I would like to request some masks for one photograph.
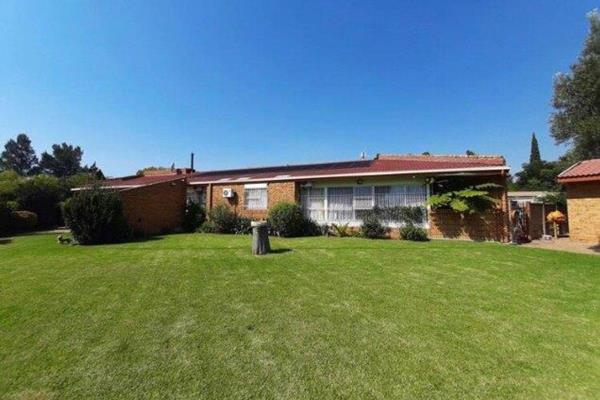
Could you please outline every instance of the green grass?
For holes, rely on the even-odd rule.
[[[328,238],[272,239],[272,246],[280,252],[257,258],[250,254],[250,237],[193,234],[168,236],[146,242],[91,247],[58,245],[53,235],[22,236],[0,246],[0,398],[33,399],[62,398],[191,398],[273,398],[377,398],[438,399],[459,398],[600,398],[600,257],[490,244],[447,241],[415,243]]]

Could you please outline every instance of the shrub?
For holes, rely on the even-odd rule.
[[[0,202],[0,234],[8,234],[12,227],[12,211],[5,202]]]
[[[182,227],[184,231],[189,232],[194,232],[204,223],[206,219],[206,215],[204,209],[197,203],[193,202],[189,202],[186,206],[182,223]]]
[[[426,231],[419,227],[410,224],[400,228],[400,238],[404,240],[415,241],[428,241],[429,239]]]
[[[252,232],[251,221],[252,220],[246,217],[240,216],[237,219],[236,223],[235,232],[237,234],[249,234]]]
[[[303,236],[317,236],[324,235],[326,231],[328,228],[325,226],[323,227],[318,224],[314,221],[310,219],[306,218],[304,218],[302,233]]]
[[[277,235],[284,237],[288,237],[303,236],[307,228],[307,224],[301,208],[298,204],[286,202],[281,202],[276,204],[269,210],[268,219],[270,226]]]
[[[203,233],[216,233],[216,229],[215,224],[211,221],[205,221],[203,224],[202,223],[198,229],[198,232]]]
[[[42,175],[38,175],[28,179],[24,180],[20,182],[16,190],[16,199],[22,209],[37,213],[39,225],[42,227],[51,227],[62,223],[60,212],[59,202],[64,194],[59,180],[52,176]]]
[[[128,225],[123,214],[121,199],[117,192],[103,189],[96,186],[88,190],[83,190],[73,197],[65,202],[63,211],[65,220],[68,226],[71,230],[75,239],[82,244],[95,244],[121,242],[131,238],[132,231]]]
[[[368,212],[363,218],[362,224],[360,228],[361,236],[367,238],[375,239],[378,238],[382,238],[386,236],[388,230],[381,223],[379,218],[375,212]]]
[[[225,205],[216,205],[209,213],[209,218],[213,225],[215,233],[235,233],[238,217],[230,208]]]
[[[12,211],[20,211],[20,207],[18,203],[19,202],[13,201],[8,201],[5,203],[8,208]]]
[[[38,218],[36,214],[32,212],[28,211],[12,211],[11,218],[14,229],[19,232],[26,232],[33,231],[36,227],[38,222]]]

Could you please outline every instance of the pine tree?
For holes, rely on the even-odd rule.
[[[530,158],[529,160],[530,164],[538,164],[542,161],[540,153],[539,146],[537,139],[534,132],[532,135],[531,143]]]
[[[568,74],[560,74],[555,78],[554,87],[553,105],[555,110],[551,116],[551,134],[558,143],[567,143],[571,145],[569,155],[573,161],[592,158],[600,158],[600,13],[595,10],[588,14],[590,28],[583,50],[576,63],[572,65]]]
[[[31,141],[27,135],[22,133],[17,136],[16,140],[11,139],[4,145],[5,149],[0,156],[0,167],[5,170],[13,170],[21,175],[28,175],[36,165],[38,161],[33,148],[31,145]]]

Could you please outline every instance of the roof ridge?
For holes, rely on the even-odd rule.
[[[413,158],[440,158],[444,157],[451,158],[479,159],[496,158],[505,158],[501,155],[491,154],[477,154],[473,155],[459,154],[414,154],[410,153],[404,154],[380,153],[382,154],[378,154],[378,157],[384,157]]]

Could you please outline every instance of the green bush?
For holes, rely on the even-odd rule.
[[[237,234],[244,234],[244,235],[252,233],[251,221],[252,220],[246,217],[240,216],[237,219],[236,223],[235,232]]]
[[[215,206],[212,210],[209,211],[209,221],[213,223],[215,233],[235,233],[237,224],[238,217],[230,208],[223,204]]]
[[[20,211],[20,206],[18,202],[16,201],[6,201],[6,206],[12,211]]]
[[[71,230],[75,239],[81,244],[96,244],[122,242],[131,238],[132,232],[125,219],[122,209],[122,203],[119,194],[113,191],[107,190],[95,186],[88,190],[83,190],[65,202],[63,210],[66,223]]]
[[[284,237],[293,237],[305,235],[306,223],[301,207],[297,204],[288,202],[281,202],[274,205],[268,212],[268,221],[271,228],[275,234]]]
[[[303,225],[302,234],[304,236],[318,236],[323,235],[325,234],[327,229],[329,229],[325,226],[323,227],[321,226],[311,219],[305,218],[304,221]]]
[[[0,202],[0,234],[6,234],[10,233],[12,226],[12,211],[8,205],[4,202]]]
[[[59,204],[63,196],[63,189],[59,181],[56,177],[44,175],[38,175],[22,181],[21,181],[16,189],[16,199],[22,209],[37,213],[39,226],[44,227],[50,227],[58,225],[62,223],[62,221]]]
[[[203,224],[202,223],[198,229],[198,232],[203,233],[216,233],[216,229],[215,224],[211,221],[205,221]]]
[[[36,214],[32,212],[28,211],[12,211],[11,217],[12,223],[15,231],[22,232],[28,232],[33,231],[36,227],[38,222],[38,218]]]
[[[369,212],[363,217],[362,224],[360,228],[361,236],[367,238],[373,239],[382,238],[386,237],[388,230],[382,224],[378,216],[375,212]]]
[[[415,241],[428,241],[429,239],[426,231],[419,227],[410,224],[400,228],[399,234],[400,232],[400,238],[404,240]]]
[[[182,227],[184,231],[189,232],[194,232],[204,223],[206,219],[206,215],[204,209],[198,204],[194,202],[189,202],[186,206],[182,223]]]

